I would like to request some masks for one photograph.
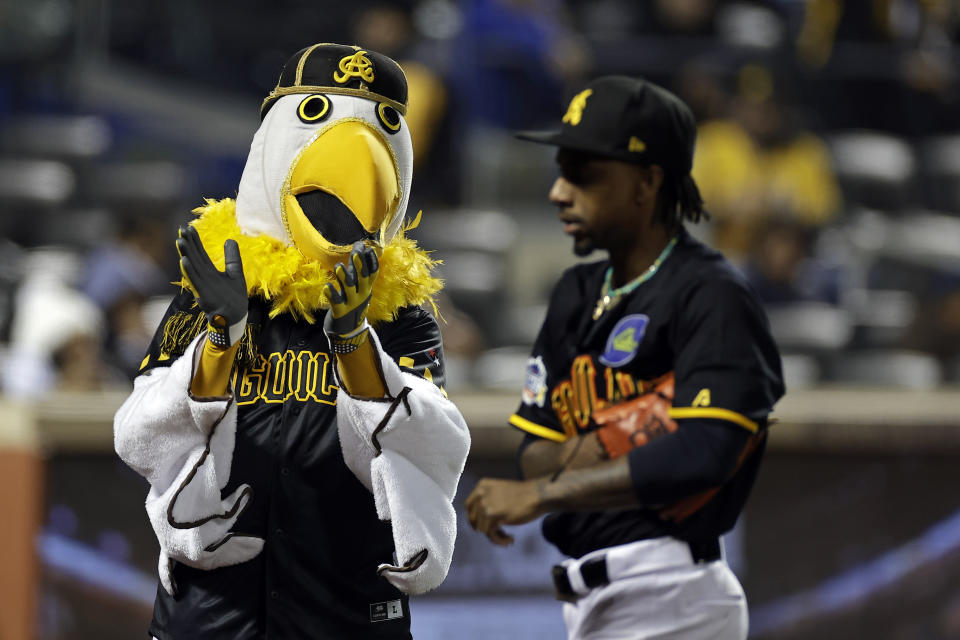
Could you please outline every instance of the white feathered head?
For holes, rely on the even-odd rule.
[[[332,268],[348,254],[353,243],[359,239],[380,249],[394,237],[402,225],[408,201],[412,176],[413,150],[404,116],[407,100],[407,82],[399,65],[389,57],[357,47],[333,44],[317,44],[299,51],[286,63],[276,87],[264,101],[261,110],[262,123],[254,137],[240,183],[236,205],[236,222],[246,235],[264,234],[295,246],[304,257]]]

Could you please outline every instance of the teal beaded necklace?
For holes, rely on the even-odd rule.
[[[638,277],[626,284],[618,288],[612,288],[613,266],[609,266],[606,270],[600,298],[593,313],[593,319],[597,320],[608,310],[617,304],[621,298],[631,293],[642,284],[651,278],[670,254],[677,243],[677,236],[674,236],[651,265]]]

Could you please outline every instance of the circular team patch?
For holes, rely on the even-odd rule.
[[[618,367],[626,364],[632,360],[637,351],[649,321],[649,317],[642,314],[627,315],[617,323],[608,338],[604,351],[599,357],[599,361],[603,364],[610,367]]]

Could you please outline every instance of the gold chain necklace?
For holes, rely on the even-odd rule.
[[[608,310],[615,306],[619,301],[653,276],[665,259],[669,256],[677,242],[677,236],[674,236],[651,265],[638,277],[626,284],[616,289],[612,289],[613,266],[608,267],[606,271],[600,298],[593,313],[593,319],[597,320]]]

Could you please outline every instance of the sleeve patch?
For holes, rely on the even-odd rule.
[[[530,357],[526,366],[525,377],[525,384],[521,394],[523,404],[528,405],[535,405],[543,408],[547,390],[547,371],[542,356]]]
[[[445,397],[449,397],[445,389],[443,383],[436,380],[430,367],[430,363],[438,367],[440,362],[436,360],[422,366],[417,366],[415,359],[408,356],[401,356],[397,362],[398,366],[416,375],[418,375],[437,386]]]

